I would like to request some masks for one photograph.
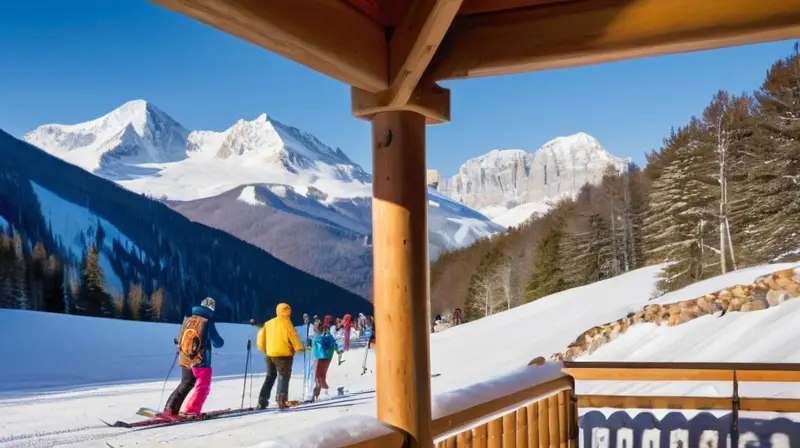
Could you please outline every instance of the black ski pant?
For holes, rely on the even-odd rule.
[[[169,397],[165,406],[165,411],[171,410],[172,414],[176,415],[180,412],[181,406],[196,383],[196,379],[191,368],[181,367],[181,381],[177,387]]]
[[[278,380],[277,393],[278,397],[282,394],[288,400],[288,395],[289,381],[291,376],[293,360],[293,356],[287,356],[285,357],[266,357],[267,374],[259,395],[258,403],[260,407],[265,407],[268,403],[276,379]]]

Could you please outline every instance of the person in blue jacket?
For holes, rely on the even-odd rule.
[[[181,406],[192,390],[193,394],[186,403],[185,413],[199,415],[210,392],[210,386],[212,375],[211,361],[212,347],[219,348],[224,345],[224,341],[217,331],[214,320],[215,302],[213,298],[207,298],[202,301],[201,306],[192,307],[192,316],[185,318],[178,337],[175,341],[178,346],[178,355],[180,359],[181,373],[181,381],[175,390],[168,399],[165,408],[164,415],[178,417]]]
[[[335,338],[331,333],[330,326],[317,322],[317,334],[313,339],[313,350],[316,363],[314,368],[315,384],[312,400],[316,401],[320,394],[321,388],[327,391],[329,387],[326,379],[328,370],[334,353],[341,353]]]

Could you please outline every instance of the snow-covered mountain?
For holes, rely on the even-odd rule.
[[[471,159],[462,165],[457,175],[447,179],[439,179],[437,188],[443,194],[479,211],[503,226],[515,226],[527,220],[533,213],[545,213],[552,204],[563,198],[575,195],[585,183],[599,183],[606,168],[611,165],[620,170],[630,162],[613,156],[593,137],[584,133],[578,133],[570,136],[554,138],[533,153],[517,149],[495,150],[476,158]]]
[[[339,149],[332,149],[310,134],[263,115],[251,121],[241,119],[226,131],[188,130],[161,110],[142,100],[134,100],[95,120],[73,125],[44,125],[25,135],[25,140],[66,161],[137,192],[166,201],[175,209],[199,222],[228,231],[236,236],[266,249],[283,261],[366,296],[371,283],[371,261],[367,260],[368,276],[344,275],[349,258],[344,254],[354,254],[362,266],[364,252],[371,253],[371,176]],[[452,202],[430,189],[429,194],[431,257],[436,258],[442,251],[468,245],[477,239],[502,231],[503,227],[465,206]],[[276,226],[263,226],[268,220]],[[339,247],[333,251],[319,249]]]

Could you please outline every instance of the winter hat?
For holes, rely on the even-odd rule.
[[[208,308],[212,311],[215,311],[215,306],[216,304],[214,299],[209,297],[208,297],[201,302],[201,306]]]

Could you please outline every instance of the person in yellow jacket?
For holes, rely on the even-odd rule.
[[[265,353],[266,357],[267,374],[258,399],[258,409],[264,409],[268,406],[269,400],[276,378],[278,379],[277,394],[278,408],[287,408],[288,389],[291,375],[294,354],[306,350],[291,321],[291,307],[283,302],[276,307],[276,317],[266,322],[260,330],[257,336],[257,346],[259,350]]]

